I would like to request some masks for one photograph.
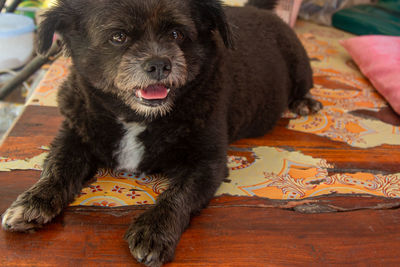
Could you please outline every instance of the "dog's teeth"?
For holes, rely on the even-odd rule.
[[[137,91],[137,93],[136,94],[139,99],[142,100],[142,96],[141,91]]]
[[[167,89],[167,93],[171,92],[170,91],[170,89]]]

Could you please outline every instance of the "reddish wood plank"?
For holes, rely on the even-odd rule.
[[[63,119],[56,107],[27,106],[19,119],[3,143],[0,148],[0,156],[5,157],[10,157],[18,159],[23,159],[35,156],[43,152],[40,148],[43,145],[49,145],[58,131],[58,129]]]
[[[400,247],[398,226],[400,214],[397,210],[373,211],[360,211],[348,213],[301,214],[296,212],[271,208],[249,207],[212,206],[203,211],[201,215],[193,219],[190,227],[184,234],[178,246],[174,263],[169,266],[324,266],[332,264],[341,265],[383,265],[387,266],[399,264],[398,251]],[[52,224],[34,234],[8,233],[0,230],[0,266],[26,265],[49,266],[95,265],[102,266],[136,266],[122,237],[132,218],[141,212],[136,210],[104,211],[87,211],[76,208],[70,208]]]
[[[2,214],[6,209],[17,197],[20,194],[26,190],[38,180],[40,176],[40,171],[13,171],[11,172],[0,172],[0,214]]]

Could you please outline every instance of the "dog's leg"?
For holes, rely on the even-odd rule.
[[[183,232],[189,224],[191,216],[195,214],[207,205],[209,201],[213,196],[221,181],[225,177],[226,165],[226,161],[219,164],[199,164],[203,169],[192,170],[188,169],[178,169],[181,173],[179,179],[173,179],[169,188],[158,197],[156,205],[139,216],[137,220],[131,225],[125,236],[130,248],[132,255],[140,262],[152,267],[159,266],[173,259],[175,248]]]
[[[289,109],[293,112],[302,116],[304,116],[316,113],[323,108],[323,105],[318,101],[312,98],[311,94],[307,93],[303,98],[297,99],[292,102],[289,106]]]
[[[53,142],[50,152],[45,162],[43,171],[40,180],[28,190],[21,194],[3,215],[2,222],[2,226],[5,230],[14,231],[31,231],[39,227],[48,222],[61,212],[63,208],[73,201],[76,195],[80,193],[84,183],[94,175],[96,171],[91,160],[91,156],[88,150],[77,135],[71,130],[64,128]]]

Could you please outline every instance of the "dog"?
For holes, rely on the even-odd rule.
[[[287,108],[302,115],[314,113],[321,109],[321,104],[310,97],[309,90],[313,87],[312,72],[307,54],[294,33],[284,22],[270,11],[249,6],[240,8],[226,7],[218,0],[59,0],[58,4],[46,12],[38,31],[38,53],[48,53],[55,32],[61,36],[65,51],[72,59],[69,77],[60,87],[58,98],[59,108],[65,119],[45,161],[40,180],[15,200],[2,216],[2,228],[11,231],[31,231],[49,222],[69,204],[92,179],[98,168],[103,167],[142,173],[160,173],[169,179],[170,187],[158,197],[156,204],[140,215],[129,228],[125,236],[132,254],[137,261],[149,266],[158,266],[173,260],[175,248],[191,218],[207,205],[224,179],[228,176],[227,159],[228,144],[238,139],[262,136],[271,129]],[[265,0],[270,8],[277,1]]]

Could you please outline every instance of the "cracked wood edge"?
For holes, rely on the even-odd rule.
[[[400,208],[400,199],[380,197],[363,194],[352,195],[348,194],[329,194],[331,195],[320,196],[313,198],[298,200],[277,200],[255,197],[242,197],[226,195],[214,198],[208,206],[209,209],[233,207],[262,208],[275,208],[295,211],[296,212],[308,214],[313,213],[346,212],[362,210],[379,210],[396,209]],[[113,215],[117,217],[125,215],[131,211],[146,210],[154,205],[140,205],[138,206],[131,206],[108,208],[85,206],[68,207],[67,210],[78,213],[83,213],[95,211],[99,211]]]

